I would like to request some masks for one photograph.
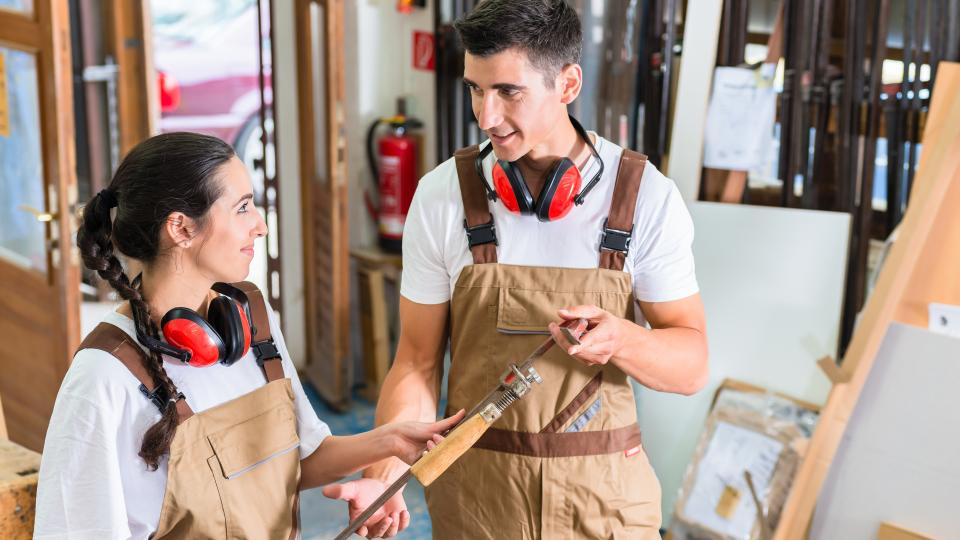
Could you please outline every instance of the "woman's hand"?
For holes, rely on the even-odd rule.
[[[464,417],[464,409],[443,420],[432,423],[415,422],[409,421],[390,424],[381,427],[389,447],[393,449],[392,454],[408,464],[413,464],[423,453],[425,449],[430,450],[443,440],[443,434],[459,422]]]

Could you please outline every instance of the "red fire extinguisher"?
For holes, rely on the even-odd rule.
[[[419,120],[405,116],[403,101],[399,100],[397,116],[377,119],[369,128],[367,134],[367,148],[368,160],[379,197],[379,209],[375,206],[368,193],[365,198],[368,208],[378,224],[380,246],[386,251],[397,253],[401,251],[403,227],[418,180],[418,167],[419,151],[417,139],[410,132],[423,126]],[[376,141],[377,128],[382,125],[388,125],[391,131]]]

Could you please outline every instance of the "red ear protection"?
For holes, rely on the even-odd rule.
[[[571,116],[570,120],[577,132],[586,143],[598,161],[599,168],[581,193],[582,178],[579,170],[569,158],[564,158],[556,162],[547,173],[544,186],[538,199],[534,199],[517,164],[497,159],[492,168],[492,188],[484,179],[484,186],[491,200],[501,199],[505,207],[512,213],[525,214],[535,214],[540,221],[545,222],[561,219],[568,214],[574,205],[582,204],[586,195],[599,180],[602,175],[604,167],[603,161],[586,132],[576,119]],[[482,160],[492,151],[492,145],[488,145],[479,152],[475,165],[482,180],[483,178]]]
[[[256,332],[250,322],[251,318],[246,296],[242,291],[228,284],[218,283],[212,288],[222,294],[209,303],[206,319],[192,309],[177,307],[167,312],[161,320],[161,331],[166,344],[143,334],[138,323],[137,340],[149,347],[196,367],[205,367],[218,362],[230,366],[247,354],[250,348],[252,339]]]

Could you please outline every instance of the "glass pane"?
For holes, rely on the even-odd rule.
[[[32,15],[33,11],[33,0],[0,0],[0,10],[12,11],[28,15]]]
[[[11,48],[0,46],[0,210],[0,258],[23,267],[46,271],[47,264],[45,224],[37,219],[29,210],[45,212],[44,183],[41,144],[41,130],[39,114],[36,58],[31,54]]]

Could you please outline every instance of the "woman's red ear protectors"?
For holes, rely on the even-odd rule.
[[[223,341],[219,337],[200,316],[191,310],[184,308],[175,308],[165,315],[161,324],[161,330],[166,341],[173,347],[190,352],[189,365],[196,367],[204,367],[212,365],[224,357],[225,353]]]

